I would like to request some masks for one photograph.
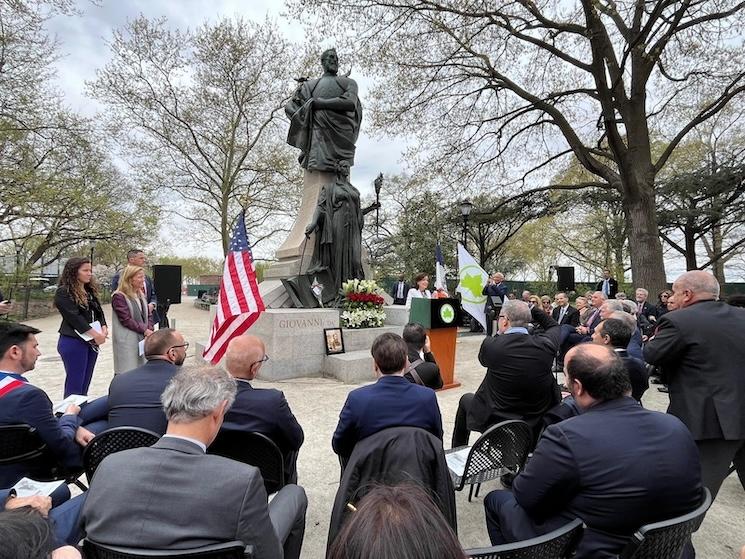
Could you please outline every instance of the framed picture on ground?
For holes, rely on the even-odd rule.
[[[340,354],[345,352],[344,347],[342,328],[324,328],[324,333],[326,348],[326,354],[329,355]]]

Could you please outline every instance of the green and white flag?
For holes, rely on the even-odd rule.
[[[461,300],[462,308],[480,323],[486,332],[486,325],[485,306],[487,297],[482,295],[482,291],[488,280],[488,274],[479,265],[463,246],[459,242],[458,251],[459,283],[456,289],[461,295]]]

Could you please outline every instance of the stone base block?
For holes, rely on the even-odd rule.
[[[373,366],[373,360],[368,349],[348,352],[342,354],[326,356],[324,369],[327,376],[333,377],[347,384],[357,384],[374,381],[376,379]]]
[[[369,354],[373,342],[376,337],[384,333],[390,332],[402,335],[402,328],[395,326],[385,326],[377,328],[351,329],[343,329],[343,335],[345,352],[365,351]]]
[[[409,321],[409,317],[410,309],[409,309],[402,305],[388,305],[383,307],[386,314],[386,325],[392,325],[405,326]]]

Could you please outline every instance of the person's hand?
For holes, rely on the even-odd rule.
[[[14,497],[7,501],[5,506],[6,510],[14,509],[29,506],[38,511],[43,517],[47,517],[52,505],[51,497],[40,495],[35,496],[23,497]]]
[[[82,427],[78,427],[75,434],[75,440],[79,445],[85,447],[95,436],[95,434],[88,430]]]
[[[305,235],[307,239],[317,228],[318,226],[316,223],[312,223],[307,226],[305,230]]]
[[[103,325],[102,328],[102,332],[101,332],[104,337],[104,338],[108,338],[109,333],[108,328],[106,325]]]
[[[65,411],[65,415],[77,415],[79,414],[81,409],[78,405],[74,404],[69,404]]]
[[[0,314],[7,314],[11,311],[12,307],[12,303],[4,301],[0,303]]]
[[[431,345],[429,336],[427,335],[425,338],[425,342],[423,348],[423,352],[426,353],[430,353],[431,351]]]
[[[52,551],[51,558],[54,559],[81,559],[82,557],[79,551],[75,547],[71,546],[63,546]]]
[[[106,336],[103,332],[101,333],[93,331],[95,332],[92,334],[94,343],[99,346],[104,344],[106,340]]]
[[[149,303],[148,306],[149,312],[152,313],[155,309],[156,306],[155,303]]]
[[[147,337],[153,334],[153,330],[149,329],[146,329],[144,332],[144,336]]]

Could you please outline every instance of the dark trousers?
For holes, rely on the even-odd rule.
[[[108,428],[108,396],[103,396],[89,401],[80,406],[81,410],[78,416],[81,420],[81,426],[95,434],[102,432]]]
[[[488,534],[492,545],[498,545],[530,539],[549,532],[566,524],[570,520],[558,517],[541,524],[534,522],[525,510],[517,503],[513,494],[506,490],[496,490],[489,493],[484,499],[485,514]]]
[[[77,546],[81,538],[81,529],[80,516],[86,496],[86,492],[64,502],[58,506],[54,506],[49,513],[49,518],[52,524],[56,541],[58,545],[70,545]]]
[[[304,489],[296,485],[286,485],[276,494],[269,504],[268,509],[270,520],[281,543],[284,551],[283,555],[284,559],[299,559],[304,537],[306,511],[308,502]]]
[[[728,475],[731,464],[735,464],[741,483],[745,489],[745,440],[730,440],[712,439],[696,441],[699,452],[701,463],[703,485],[709,489],[713,500],[716,496],[724,480]]]
[[[60,335],[57,348],[64,365],[66,376],[64,387],[64,397],[74,394],[87,395],[96,361],[99,353],[87,342],[80,338]]]
[[[465,393],[460,399],[456,414],[455,423],[453,432],[451,448],[468,445],[470,431],[467,426],[467,418],[470,407],[474,397],[474,393]]]

